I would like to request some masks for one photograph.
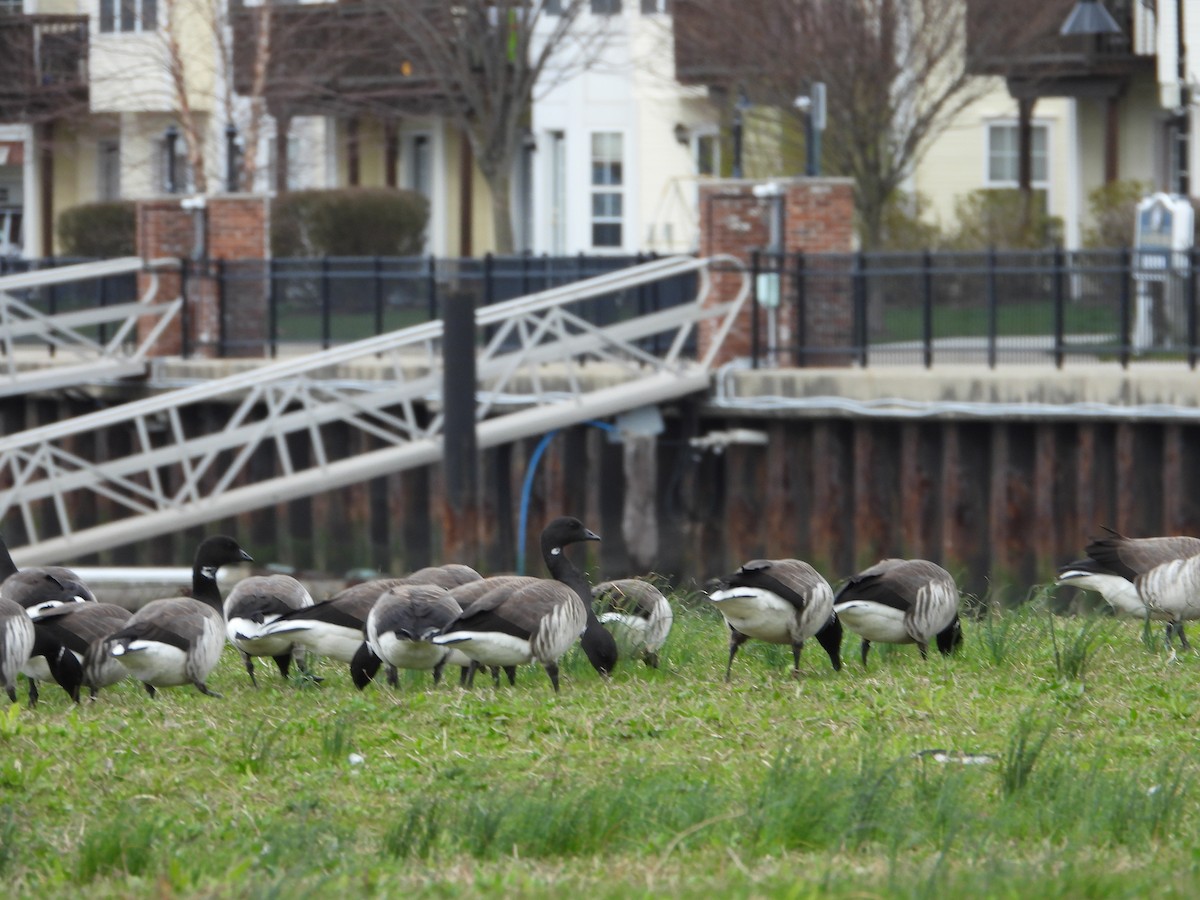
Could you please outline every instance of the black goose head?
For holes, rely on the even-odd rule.
[[[221,566],[245,561],[252,561],[252,557],[232,538],[224,535],[217,535],[205,539],[199,546],[195,556],[193,570],[193,597],[215,604],[220,608],[221,600],[216,588],[216,573]]]
[[[937,634],[936,639],[937,649],[944,655],[949,655],[957,650],[964,641],[960,620],[957,614],[951,624]]]
[[[541,546],[542,552],[548,564],[551,558],[561,556],[564,547],[571,544],[589,541],[600,541],[600,536],[585,527],[578,518],[567,516],[562,516],[554,519],[546,525],[541,534]]]

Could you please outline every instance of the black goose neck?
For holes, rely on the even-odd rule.
[[[2,582],[12,575],[17,573],[18,570],[4,541],[0,538],[0,582]]]
[[[193,598],[206,603],[219,611],[222,609],[222,600],[216,578],[217,567],[206,566],[198,563],[193,568],[193,587],[192,594]]]

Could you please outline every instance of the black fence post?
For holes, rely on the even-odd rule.
[[[1197,362],[1197,343],[1196,274],[1197,252],[1194,245],[1186,251],[1187,269],[1185,288],[1186,320],[1188,347],[1188,364],[1190,369],[1195,370]]]
[[[1130,320],[1131,307],[1130,286],[1132,275],[1132,262],[1130,250],[1122,247],[1119,257],[1119,276],[1120,280],[1119,303],[1120,344],[1119,349],[1119,360],[1122,368],[1128,368],[1130,360],[1131,343],[1130,330],[1131,325]]]
[[[797,366],[804,367],[807,363],[807,292],[806,259],[803,252],[797,252],[795,256],[796,310],[796,343],[795,360]]]
[[[998,307],[997,270],[997,250],[993,247],[988,250],[988,260],[986,282],[987,326],[987,359],[989,368],[995,368],[997,360],[997,329]]]
[[[218,358],[225,358],[229,355],[228,342],[228,328],[227,324],[228,318],[226,284],[226,262],[224,258],[216,260],[216,283],[218,326]]]
[[[437,261],[435,255],[431,254],[427,258],[427,300],[428,320],[433,321],[439,319],[439,312],[438,308],[439,302],[437,286]]]
[[[326,256],[321,259],[321,288],[320,293],[321,301],[322,349],[328,349],[331,344],[331,316],[332,312],[330,266],[329,258]]]
[[[98,305],[101,309],[107,305],[109,292],[108,289],[109,278],[99,278],[97,281]],[[108,325],[104,322],[100,322],[98,329],[98,342],[102,345],[107,344],[108,336]]]
[[[1061,369],[1064,363],[1065,349],[1065,255],[1062,246],[1056,246],[1054,251],[1053,298],[1054,357],[1056,368]]]
[[[267,261],[267,286],[268,338],[269,354],[272,359],[277,358],[279,337],[278,328],[279,320],[277,282],[278,269],[276,260],[272,258]]]
[[[377,256],[373,258],[373,270],[375,283],[374,296],[374,307],[375,323],[374,331],[376,336],[384,334],[384,310],[383,267],[382,258]]]
[[[853,318],[854,341],[860,366],[865,369],[869,363],[868,334],[868,311],[867,258],[863,251],[855,253],[852,267],[853,287],[852,293],[854,309]]]
[[[473,299],[469,293],[459,290],[447,294],[443,318],[443,470],[444,474],[443,543],[448,558],[465,560],[473,564],[478,551],[479,489],[478,471],[479,459],[476,426],[476,323]]]
[[[484,265],[483,270],[484,276],[483,295],[484,301],[483,306],[491,306],[495,301],[494,266],[495,259],[493,253],[489,252],[484,256]]]
[[[760,344],[759,321],[760,311],[760,303],[758,295],[758,285],[761,268],[761,253],[757,250],[753,250],[751,256],[751,367],[756,370],[759,366]]]
[[[933,363],[933,302],[934,298],[933,281],[933,259],[931,251],[927,249],[923,253],[922,274],[922,330],[923,360],[925,368],[930,369]]]
[[[190,260],[184,256],[181,260],[180,277],[180,294],[182,301],[180,313],[181,343],[181,355],[183,359],[190,359],[192,350],[191,343],[190,305],[188,295],[188,288],[190,272]]]

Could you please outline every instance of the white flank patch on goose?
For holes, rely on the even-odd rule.
[[[1100,593],[1104,599],[1115,611],[1126,615],[1142,618],[1147,614],[1147,608],[1141,599],[1134,584],[1127,579],[1120,576],[1074,570],[1069,570],[1062,573],[1057,580],[1057,583]],[[1151,618],[1171,618],[1160,611],[1153,611]]]
[[[461,631],[434,637],[433,642],[439,645],[452,645],[468,657],[486,666],[510,666],[531,663],[534,657],[529,640],[498,632],[481,632]]]
[[[363,629],[350,628],[312,620],[283,621],[266,626],[262,630],[262,635],[287,635],[289,642],[302,646],[317,655],[335,659],[341,662],[350,663],[354,658],[364,639]]]
[[[873,642],[890,643],[912,643],[912,638],[907,630],[905,612],[886,605],[872,602],[851,600],[835,605],[834,610],[844,625],[861,637]]]
[[[709,600],[715,604],[730,625],[739,632],[749,637],[773,643],[791,644],[792,640],[792,625],[795,620],[796,609],[773,592],[751,587],[735,587],[709,594]]]
[[[53,680],[53,676],[50,670],[48,662],[45,656],[38,656],[30,658],[20,670],[21,674],[36,680],[46,682]]]
[[[440,646],[424,641],[403,640],[397,637],[393,631],[374,638],[372,649],[381,659],[396,667],[408,669],[432,669],[447,656],[449,649],[444,646]]]
[[[285,654],[290,651],[293,641],[292,637],[279,634],[264,634],[262,628],[277,619],[279,615],[273,615],[260,624],[248,618],[234,617],[228,620],[226,627],[227,637],[237,648],[252,656],[276,656]]]
[[[187,673],[187,653],[175,646],[158,642],[142,640],[133,640],[126,646],[119,644],[113,647],[112,652],[133,675],[140,680],[158,686],[176,686],[189,684],[191,680]]]

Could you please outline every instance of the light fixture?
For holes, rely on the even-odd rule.
[[[677,123],[674,127],[673,133],[675,138],[678,143],[685,146],[689,144],[690,140],[690,131],[683,123]]]
[[[1078,0],[1068,17],[1060,29],[1060,36],[1071,36],[1121,33],[1121,28],[1100,0]]]

